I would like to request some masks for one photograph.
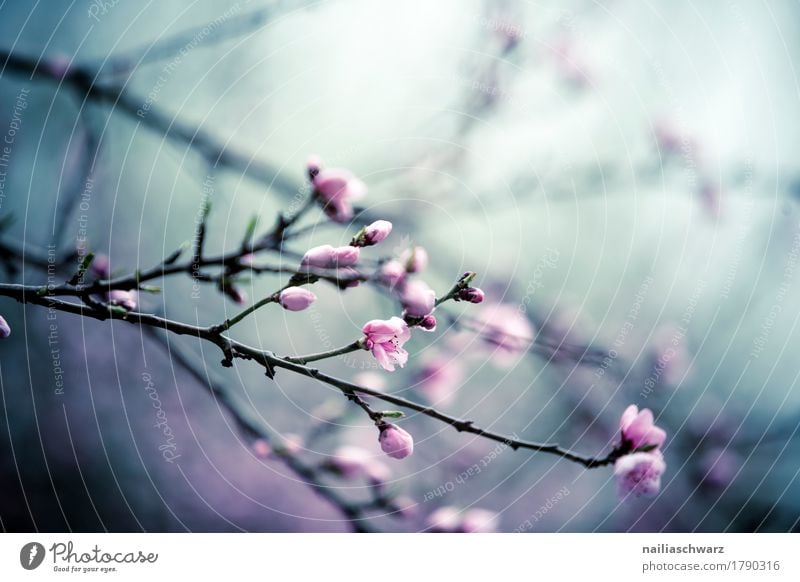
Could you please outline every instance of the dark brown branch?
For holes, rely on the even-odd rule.
[[[40,294],[40,287],[8,284],[0,284],[0,296],[11,297],[22,303],[31,303],[99,320],[120,319],[135,324],[148,325],[180,335],[190,335],[213,343],[221,349],[226,359],[233,357],[254,360],[265,368],[268,376],[273,376],[277,368],[285,369],[337,388],[346,396],[353,393],[364,394],[422,414],[451,426],[460,432],[467,432],[487,439],[505,444],[515,450],[526,449],[555,455],[590,468],[605,466],[614,462],[621,454],[620,450],[614,449],[604,457],[598,458],[584,456],[563,448],[556,444],[521,440],[475,426],[473,421],[456,418],[433,408],[396,396],[357,385],[329,375],[319,370],[279,357],[267,350],[259,350],[234,340],[211,328],[199,327],[152,315],[134,312],[120,313],[119,308],[108,307],[104,309],[91,308]]]

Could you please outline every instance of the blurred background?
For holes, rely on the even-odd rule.
[[[605,455],[617,437],[619,415],[629,403],[650,408],[668,434],[661,494],[654,499],[618,500],[610,468],[588,470],[552,456],[511,450],[412,413],[400,422],[416,439],[416,454],[400,462],[381,455],[373,425],[335,390],[284,371],[271,381],[251,362],[222,369],[217,351],[188,338],[162,338],[127,324],[94,321],[0,298],[0,311],[14,331],[0,346],[0,529],[15,531],[349,531],[342,513],[282,462],[260,452],[203,385],[222,382],[309,466],[324,466],[341,445],[363,447],[391,471],[382,486],[404,511],[371,511],[370,526],[383,531],[422,531],[440,507],[493,510],[499,531],[797,531],[800,518],[800,393],[798,389],[800,221],[799,8],[795,1],[719,3],[464,1],[381,3],[353,0],[154,3],[98,0],[66,4],[13,2],[0,5],[0,172],[0,222],[5,282],[46,283],[48,259],[84,247],[109,256],[115,273],[151,267],[193,235],[202,202],[212,205],[206,246],[213,255],[237,247],[252,215],[264,230],[306,193],[305,161],[314,153],[328,166],[349,168],[368,185],[364,215],[394,222],[389,240],[363,253],[374,259],[420,244],[431,258],[422,277],[442,295],[464,270],[476,271],[486,304],[451,308],[433,334],[414,333],[407,368],[385,374],[365,352],[319,364],[335,376],[375,385],[518,438],[558,442],[587,455]],[[366,320],[399,314],[395,303],[366,284],[344,293],[318,282],[314,307],[298,314],[267,307],[234,331],[241,341],[286,355],[314,352],[352,342]],[[195,290],[187,276],[164,280],[163,293],[143,296],[141,309],[195,324],[214,324],[242,309],[210,286]],[[514,313],[536,334],[533,347],[502,357],[458,318],[494,319]],[[311,228],[290,246],[297,253],[319,244],[346,245],[359,226],[332,227],[317,210],[302,219]],[[373,484],[328,474],[323,481],[346,499],[369,499]],[[266,274],[239,283],[252,301],[276,290],[282,280]],[[606,360],[587,359],[567,345],[606,352]]]

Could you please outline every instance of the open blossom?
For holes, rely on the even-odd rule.
[[[316,174],[309,168],[314,175],[312,181],[315,192],[323,206],[325,213],[333,220],[337,222],[348,222],[353,216],[352,202],[361,198],[365,195],[367,189],[365,184],[353,175],[350,171],[342,169],[317,169]]]
[[[630,495],[649,497],[653,497],[660,491],[661,477],[667,467],[660,450],[650,452],[638,452],[620,457],[614,464],[614,474],[616,478],[618,494],[622,497]]]
[[[279,295],[279,302],[281,306],[290,311],[301,311],[309,307],[316,299],[316,295],[306,289],[299,287],[290,287],[283,290]]]
[[[8,338],[11,334],[11,329],[9,325],[5,319],[0,315],[0,339]]]
[[[335,248],[331,245],[321,245],[310,249],[306,252],[301,260],[301,266],[320,268],[326,269],[340,267],[348,267],[358,262],[360,255],[360,249],[352,246],[347,246]]]
[[[368,349],[383,368],[388,371],[395,371],[395,365],[403,367],[408,359],[408,353],[402,346],[410,339],[411,333],[405,321],[397,317],[393,317],[388,320],[372,320],[366,323],[362,329],[365,336],[363,340],[364,346]]]
[[[662,429],[654,425],[654,420],[652,412],[648,409],[644,409],[640,411],[636,405],[630,405],[624,412],[620,420],[620,426],[623,441],[629,444],[632,450],[634,450],[648,445],[652,446],[659,447],[664,443],[666,436],[666,432]]]
[[[396,459],[402,459],[408,457],[413,453],[414,447],[413,437],[405,430],[393,424],[385,424],[380,432],[379,439],[382,450],[389,456]]]
[[[396,260],[390,260],[383,264],[380,270],[380,280],[391,289],[392,289],[402,284],[407,274],[405,266],[400,262]]]
[[[136,291],[129,291],[116,289],[109,292],[108,297],[108,302],[113,305],[119,306],[131,311],[136,309],[138,301],[138,295]]]
[[[424,281],[418,280],[408,282],[404,285],[400,295],[400,300],[407,314],[416,317],[423,317],[431,313],[434,309],[436,298],[435,291],[428,286]]]
[[[415,246],[405,251],[400,255],[399,260],[405,267],[406,271],[410,273],[417,273],[422,271],[428,266],[428,255],[426,250],[420,246]]]

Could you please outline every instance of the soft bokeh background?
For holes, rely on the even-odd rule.
[[[14,135],[0,216],[16,219],[1,236],[34,249],[69,248],[85,227],[91,245],[123,272],[152,265],[192,235],[207,176],[213,176],[210,250],[234,248],[254,212],[267,227],[303,186],[305,158],[316,152],[330,165],[350,168],[368,184],[367,210],[396,223],[383,251],[421,243],[432,257],[424,279],[441,292],[464,270],[475,270],[492,300],[522,307],[543,336],[617,350],[612,370],[529,354],[505,366],[481,356],[480,339],[455,335],[443,325],[432,335],[415,334],[408,368],[386,376],[389,391],[424,400],[415,377],[434,354],[460,363],[465,377],[444,410],[521,438],[556,441],[591,455],[607,451],[625,405],[650,406],[669,435],[665,451],[668,467],[658,499],[618,501],[609,469],[590,470],[549,456],[504,450],[476,475],[457,484],[458,475],[493,452],[493,444],[414,415],[402,423],[418,442],[414,457],[391,464],[393,490],[416,503],[416,518],[376,517],[374,524],[384,530],[419,531],[427,515],[443,504],[499,511],[499,529],[541,531],[797,531],[799,514],[798,262],[800,254],[798,76],[800,13],[796,2],[610,2],[444,1],[204,2],[4,3],[0,9],[0,49],[50,62],[94,67],[99,84],[116,85],[176,122],[202,128],[234,150],[277,169],[273,187],[235,171],[211,168],[195,150],[162,135],[108,103],[89,102],[59,83],[0,70],[0,133],[7,135],[21,89],[27,89],[19,131]],[[54,341],[46,310],[1,299],[0,308],[15,334],[0,346],[0,527],[5,530],[346,531],[341,515],[279,464],[257,459],[223,410],[159,342],[129,325],[98,323],[59,313]],[[354,340],[364,320],[395,314],[395,304],[365,286],[343,294],[318,283],[315,308],[299,314],[266,309],[236,331],[237,337],[280,353],[305,353]],[[217,353],[183,338],[171,339],[243,396],[278,434],[307,435],[320,421],[320,411],[346,405],[335,391],[285,372],[269,382],[258,367],[244,362],[223,371]],[[207,286],[192,300],[190,281],[175,279],[142,306],[189,322],[214,323],[238,309]],[[341,443],[359,444],[380,455],[374,430],[357,410],[300,454],[320,463]],[[164,462],[146,379],[151,377],[178,444],[178,462]],[[300,252],[314,244],[345,244],[355,229],[322,227],[294,246]],[[373,363],[362,355],[322,366],[349,379]],[[264,276],[246,284],[250,298],[275,290],[278,280]],[[41,283],[47,274],[27,266],[11,280]],[[330,480],[347,495],[365,495],[364,484]],[[63,369],[64,394],[56,393],[53,348]],[[200,31],[192,44],[163,42],[186,30]],[[94,139],[100,139],[89,189],[83,172],[94,156]],[[683,337],[665,366],[655,366],[677,336]],[[67,202],[83,193],[83,206]]]

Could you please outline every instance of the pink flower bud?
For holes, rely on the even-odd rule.
[[[11,329],[9,325],[5,319],[0,315],[0,339],[4,339],[8,338],[11,334]]]
[[[108,302],[113,305],[119,306],[129,311],[132,311],[136,309],[138,300],[138,295],[136,291],[130,291],[115,289],[108,294]]]
[[[373,356],[386,371],[395,371],[395,364],[403,367],[408,359],[408,352],[402,347],[410,338],[411,334],[406,322],[397,317],[393,317],[389,320],[372,320],[366,323],[362,329],[364,336],[363,342],[366,349],[370,350]]]
[[[401,284],[404,280],[406,276],[406,270],[403,264],[396,260],[390,260],[382,265],[380,272],[380,280],[391,289],[392,289]]]
[[[666,432],[662,429],[654,425],[654,420],[652,412],[648,409],[644,409],[640,411],[636,405],[630,405],[624,412],[620,421],[620,426],[623,441],[629,445],[632,450],[649,445],[659,447],[664,443],[666,436]]]
[[[239,262],[243,265],[248,266],[252,266],[254,262],[255,258],[255,254],[253,253],[247,253],[240,257]]]
[[[379,440],[382,450],[389,456],[396,459],[402,459],[410,456],[413,452],[414,446],[413,437],[405,430],[393,424],[387,424],[382,427],[379,437]]]
[[[431,313],[434,308],[436,299],[435,292],[423,281],[417,280],[406,283],[401,292],[400,300],[407,314],[416,317],[423,317]]]
[[[472,287],[466,287],[457,292],[455,297],[456,301],[465,301],[476,304],[482,303],[485,298],[485,294],[481,289]]]
[[[301,266],[327,269],[339,267],[348,267],[358,262],[360,255],[360,249],[352,246],[346,246],[335,248],[330,245],[322,245],[313,248],[307,251],[301,260]]]
[[[426,331],[432,332],[436,330],[437,322],[436,317],[430,314],[423,317],[419,324],[420,328]]]
[[[345,246],[334,249],[334,262],[336,266],[343,267],[348,267],[353,265],[358,262],[360,255],[360,250],[358,247],[350,246]]]
[[[631,494],[638,496],[653,497],[660,491],[661,477],[666,468],[666,464],[660,451],[656,450],[652,452],[639,452],[622,456],[614,464],[614,474],[617,480],[617,488],[619,496],[623,498]]]
[[[318,172],[313,178],[313,186],[326,214],[333,220],[337,222],[348,222],[353,216],[352,201],[362,198],[365,194],[367,189],[365,184],[350,172],[342,169],[325,169]]]
[[[426,250],[420,246],[416,246],[403,252],[400,257],[400,262],[404,265],[407,272],[412,273],[417,273],[422,271],[428,266],[428,255]]]
[[[280,292],[279,298],[279,302],[284,309],[291,311],[301,311],[306,309],[316,300],[316,296],[311,292],[306,289],[299,287],[289,287]]]
[[[374,245],[386,239],[392,230],[392,223],[385,220],[379,220],[372,223],[365,228],[363,239],[363,246],[369,246]]]
[[[499,515],[496,512],[484,509],[477,508],[466,511],[461,520],[461,531],[465,533],[490,533],[496,531],[498,519]]]
[[[315,267],[318,268],[330,268],[335,264],[336,249],[331,245],[326,244],[309,249],[301,259],[301,266]]]

